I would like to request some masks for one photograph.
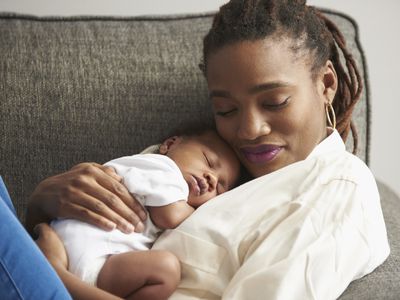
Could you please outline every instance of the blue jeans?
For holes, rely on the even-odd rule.
[[[44,256],[21,224],[16,216],[15,210],[2,179],[0,175],[0,279],[0,299],[5,300],[31,299],[35,300],[50,299],[71,299],[67,291],[55,272]]]

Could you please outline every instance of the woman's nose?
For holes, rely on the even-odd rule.
[[[255,112],[249,111],[250,112],[243,113],[241,119],[238,121],[240,122],[238,131],[237,133],[239,138],[245,140],[254,140],[261,136],[269,134],[271,132],[271,128],[265,116],[262,115]]]

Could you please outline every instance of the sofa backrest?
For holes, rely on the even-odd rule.
[[[120,18],[102,17],[39,17],[9,14],[0,14],[0,172],[8,187],[20,218],[23,218],[26,202],[36,185],[45,177],[65,171],[77,163],[88,161],[103,163],[112,158],[139,152],[145,147],[158,141],[181,122],[196,120],[211,119],[206,83],[198,67],[201,58],[202,38],[211,26],[212,14],[181,16]],[[364,160],[368,160],[368,135],[369,111],[367,92],[365,88],[363,96],[354,114],[360,140],[358,156]],[[356,24],[349,18],[340,14],[326,11],[327,15],[342,29],[363,73],[365,64],[358,40]],[[348,148],[353,148],[349,137]]]

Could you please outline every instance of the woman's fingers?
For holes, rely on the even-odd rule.
[[[62,212],[70,218],[76,219],[86,223],[89,223],[104,230],[109,231],[115,229],[117,226],[118,221],[118,217],[114,216],[112,211],[110,210],[110,214],[104,213],[101,215],[93,211],[92,209],[85,207],[83,201],[84,199],[77,204],[71,202],[67,203]],[[86,205],[89,206],[93,199],[91,199]],[[90,197],[86,195],[85,197]]]
[[[147,216],[143,208],[140,204],[129,192],[124,185],[108,175],[104,172],[105,167],[94,164],[82,166],[82,173],[94,174],[85,178],[80,178],[79,182],[76,182],[76,186],[79,186],[78,191],[88,195],[93,198],[82,199],[82,193],[79,193],[77,199],[86,201],[85,207],[102,216],[107,218],[115,223],[118,229],[128,233],[134,231],[139,232],[143,231],[144,227],[141,220],[145,220]],[[74,204],[80,204],[74,201],[73,201]]]
[[[88,193],[79,192],[76,199],[66,203],[63,209],[61,209],[62,213],[66,215],[92,224],[106,230],[110,230],[117,228],[126,233],[130,233],[135,230],[140,230],[142,225],[138,217],[134,215],[130,209],[120,200],[113,194],[99,185],[94,190]],[[112,201],[119,204],[113,204],[111,208],[107,203],[109,198],[116,198]],[[121,209],[121,207],[125,207],[125,209]]]
[[[136,227],[143,226],[140,224],[141,220],[124,202],[120,200],[122,198],[117,196],[113,193],[99,185],[99,188],[95,190],[91,193],[96,201],[92,201],[87,207],[97,214],[104,216],[111,220],[116,224],[117,228],[126,233],[129,233],[134,231]]]
[[[143,231],[144,226],[140,219],[146,219],[146,215],[142,206],[137,202],[120,182],[119,176],[111,169],[95,163],[83,163],[73,167],[72,169],[64,173],[50,177],[40,183],[32,195],[29,204],[28,209],[27,226],[29,230],[36,224],[57,217],[77,218],[85,222],[99,226],[104,229],[111,229],[116,227],[125,232],[132,232],[132,228],[138,232]]]
[[[118,175],[115,170],[115,169],[109,166],[106,166],[95,163],[90,163],[94,166],[97,167],[102,170],[102,171],[116,180],[116,181],[121,182],[122,182],[123,179],[122,176]]]
[[[122,183],[115,180],[111,180],[106,177],[102,176],[97,179],[97,183],[105,189],[112,193],[104,193],[101,199],[106,205],[125,216],[134,224],[140,221],[146,221],[147,215],[144,209],[140,203],[131,195],[128,190]],[[99,196],[96,192],[96,190],[93,191],[93,196],[97,197]],[[126,208],[134,212],[127,215],[127,211]],[[119,199],[125,204],[125,206],[121,205]]]
[[[121,180],[116,180],[116,176],[107,175],[114,172],[112,168],[99,165],[95,163],[83,163],[74,167],[73,170],[77,171],[82,175],[76,178],[75,186],[82,189],[86,187],[90,188],[94,186],[94,180],[101,186],[108,190],[117,197],[106,198],[102,197],[101,201],[105,200],[105,204],[109,204],[112,209],[116,209],[118,213],[120,209],[123,210],[123,206],[120,206],[120,200],[135,213],[134,220],[138,217],[143,221],[148,217],[143,208],[140,204],[129,192],[121,182]],[[96,197],[93,193],[94,189],[92,188],[86,191]]]
[[[135,214],[130,214],[129,218],[134,225],[142,221],[146,221],[147,215],[144,209],[140,204],[129,192],[122,182],[123,178],[116,174],[115,170],[111,167],[101,166],[101,169],[109,176],[113,177],[117,182],[107,181],[101,183],[101,185],[105,187],[120,198],[129,208],[135,212]],[[114,199],[115,200],[112,196],[109,200],[109,203],[104,202],[109,205],[112,209],[115,203]],[[137,220],[139,216],[140,220]]]

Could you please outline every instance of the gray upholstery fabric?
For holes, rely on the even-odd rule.
[[[53,19],[1,16],[0,21],[0,127],[3,133],[1,137],[0,170],[14,200],[19,216],[23,215],[27,198],[39,181],[48,176],[68,169],[79,162],[92,161],[102,163],[114,157],[136,153],[150,144],[157,142],[181,121],[211,118],[205,81],[198,67],[202,37],[210,26],[211,17],[173,18],[164,20],[150,19],[79,19],[75,18]]]
[[[1,137],[0,170],[14,200],[19,215],[23,216],[27,197],[43,178],[63,171],[80,162],[91,161],[102,163],[112,158],[137,152],[149,144],[157,142],[181,121],[210,117],[206,83],[198,67],[201,58],[202,38],[211,26],[212,16],[208,15],[159,18],[42,18],[2,15],[0,19],[0,125],[4,133]],[[367,98],[365,92],[355,114],[360,136],[359,156],[366,161],[368,150],[368,130]],[[356,59],[363,65],[360,51],[357,47],[355,28],[348,19],[331,13],[332,18],[341,26],[355,52]],[[349,149],[353,148],[349,137]]]
[[[120,18],[92,17],[41,18],[30,16],[0,14],[0,131],[0,172],[8,187],[20,218],[23,219],[27,199],[35,187],[43,178],[65,171],[79,162],[90,161],[102,163],[112,158],[138,152],[146,146],[157,142],[180,123],[189,120],[211,120],[205,80],[197,66],[201,58],[202,38],[212,24],[211,14],[185,16]],[[393,271],[398,271],[398,243],[393,236],[399,236],[399,199],[384,188],[382,198],[390,228],[393,254],[391,260],[371,276],[354,283],[345,294],[343,299],[357,299],[357,293],[364,296],[365,286],[377,282],[388,281],[397,293],[399,278],[392,282]],[[359,156],[368,163],[369,119],[368,90],[363,54],[358,42],[357,31],[354,21],[343,15],[326,11],[327,15],[342,29],[366,79],[364,92],[353,116],[359,132]],[[352,145],[350,137],[347,146],[351,151]]]

